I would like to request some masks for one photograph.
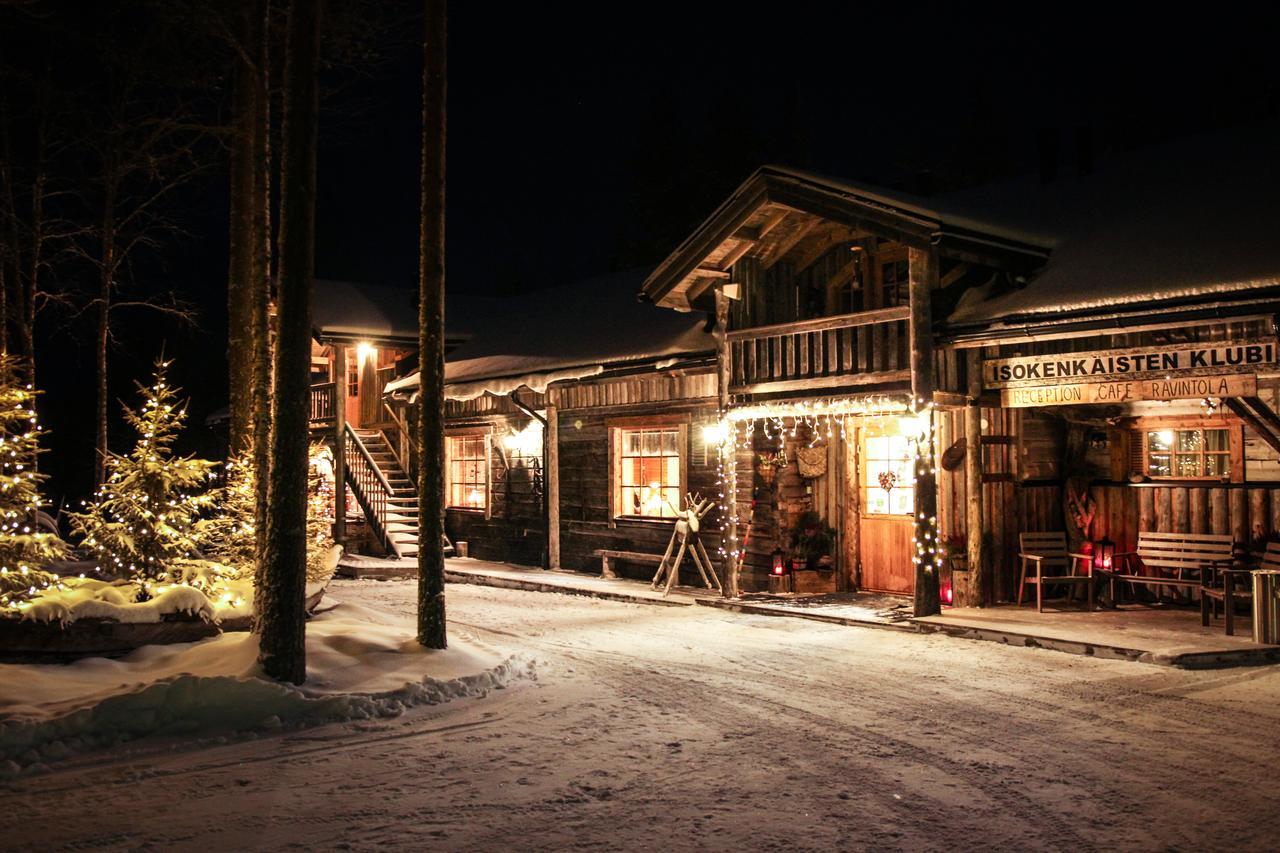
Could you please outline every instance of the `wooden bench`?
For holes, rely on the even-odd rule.
[[[658,564],[662,562],[664,556],[649,553],[621,550],[600,549],[593,551],[593,555],[601,558],[602,562],[601,578],[614,579],[618,577],[610,565],[610,559],[634,562],[640,562]]]
[[[1234,612],[1236,598],[1252,599],[1251,573],[1254,569],[1280,570],[1280,543],[1269,541],[1264,552],[1250,554],[1247,565],[1235,565],[1229,568],[1221,568],[1219,573],[1221,585],[1209,585],[1202,589],[1201,594],[1214,602],[1221,601],[1223,609],[1225,634],[1234,635]],[[1243,577],[1246,585],[1243,590],[1234,589],[1236,581]]]
[[[1196,589],[1201,592],[1202,625],[1209,625],[1209,598],[1202,593],[1211,586],[1214,572],[1230,569],[1233,558],[1233,540],[1230,535],[1140,532],[1136,551],[1115,553],[1113,567],[1117,570],[1122,561],[1128,571],[1104,570],[1098,571],[1109,578],[1112,604],[1116,603],[1116,582],[1120,581],[1135,585]],[[1135,558],[1142,568],[1163,573],[1177,573],[1172,577],[1167,574],[1139,574],[1134,567]],[[1194,573],[1195,577],[1184,577],[1185,572]]]

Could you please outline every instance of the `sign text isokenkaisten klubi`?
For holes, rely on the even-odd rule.
[[[1020,357],[985,361],[983,382],[988,389],[1028,384],[1049,384],[1119,377],[1136,378],[1155,375],[1170,375],[1187,372],[1202,373],[1236,373],[1274,364],[1276,360],[1276,342],[1247,342],[1238,344],[1190,345],[1126,349]]]

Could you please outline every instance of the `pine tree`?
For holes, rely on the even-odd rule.
[[[15,356],[0,351],[0,609],[11,607],[57,582],[58,577],[39,568],[65,555],[66,545],[57,535],[38,531],[36,515],[42,504],[39,487],[44,478],[37,472],[36,461],[40,435],[34,405],[36,391],[20,377],[24,364]]]
[[[251,577],[254,572],[256,550],[255,519],[257,480],[251,452],[247,452],[227,461],[225,485],[215,493],[215,510],[196,523],[193,536],[196,546],[204,557],[221,564],[230,570],[221,574],[234,577]],[[311,444],[307,496],[307,581],[320,582],[328,579],[326,559],[333,542],[332,531],[333,517],[332,454],[324,444]]]
[[[194,529],[201,511],[212,504],[213,496],[204,491],[216,463],[191,456],[177,456],[173,447],[186,421],[186,403],[179,400],[179,390],[166,381],[169,362],[157,361],[152,385],[136,384],[144,403],[137,409],[125,408],[125,420],[136,434],[135,446],[128,455],[107,454],[105,481],[83,512],[71,514],[74,530],[84,537],[84,545],[96,551],[104,571],[152,582],[176,575],[192,560],[198,558]]]

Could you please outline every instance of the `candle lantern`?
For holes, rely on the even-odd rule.
[[[1092,556],[1094,569],[1098,569],[1110,571],[1113,567],[1115,552],[1115,543],[1105,536],[1104,538],[1093,543],[1093,551]]]
[[[772,552],[772,574],[780,576],[786,574],[786,565],[784,552],[779,547]]]

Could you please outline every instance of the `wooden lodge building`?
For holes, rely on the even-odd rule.
[[[643,281],[617,277],[487,311],[448,355],[448,529],[475,557],[598,571],[600,548],[660,554],[671,532],[667,504],[694,490],[722,502],[703,536],[739,562],[742,591],[778,588],[777,570],[811,569],[805,588],[912,594],[920,571],[939,572],[944,602],[987,604],[1019,599],[1019,534],[1064,531],[1073,548],[1108,539],[1119,552],[1132,551],[1141,532],[1228,535],[1241,551],[1280,534],[1280,430],[1276,316],[1280,312],[1279,177],[1273,161],[1277,133],[1252,133],[1184,143],[1082,177],[1008,184],[928,199],[777,167],[760,168]],[[360,428],[381,432],[388,448],[405,459],[404,419],[416,379],[386,382],[380,410],[349,382],[345,412],[357,395]],[[400,342],[388,335],[371,366],[330,368],[330,374],[391,379]],[[319,347],[342,342],[318,328]]]

